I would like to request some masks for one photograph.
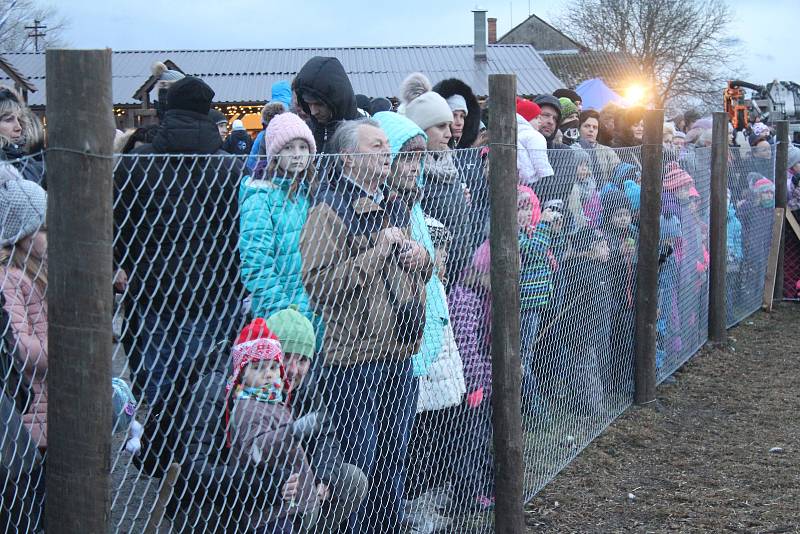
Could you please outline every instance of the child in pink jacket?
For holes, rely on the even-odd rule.
[[[10,165],[3,165],[0,174],[0,288],[3,292],[6,310],[10,318],[12,333],[16,344],[14,352],[23,368],[25,377],[31,385],[33,395],[23,415],[23,421],[33,440],[41,450],[47,447],[47,401],[46,382],[48,346],[47,339],[47,306],[45,294],[47,283],[47,239],[45,227],[46,192],[34,182],[22,179]]]

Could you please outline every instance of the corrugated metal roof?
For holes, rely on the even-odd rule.
[[[488,92],[488,74],[517,74],[518,94],[549,93],[563,85],[531,45],[488,45],[488,62],[475,62],[472,45],[431,46],[266,49],[130,51],[115,51],[112,60],[114,104],[137,104],[132,95],[151,74],[150,67],[156,61],[171,60],[185,72],[203,78],[216,92],[215,102],[262,102],[269,98],[271,84],[277,81],[293,77],[309,58],[316,56],[337,56],[348,72],[355,91],[372,96],[395,97],[402,79],[414,70],[424,72],[434,82],[451,77],[459,78],[471,86],[477,95],[486,96]],[[5,55],[7,60],[32,81],[37,81],[40,91],[30,96],[30,105],[43,105],[45,101],[45,53],[19,53]],[[0,77],[0,84],[6,83],[7,78]]]
[[[545,52],[540,52],[541,56],[553,72],[564,82],[566,87],[574,87],[584,81],[595,78],[601,78],[610,88],[619,91],[628,84],[641,78],[641,72],[638,64],[634,58],[625,54],[595,51],[577,52],[579,53]]]

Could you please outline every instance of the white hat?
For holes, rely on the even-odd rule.
[[[240,130],[245,130],[242,120],[238,119],[237,119],[233,121],[232,125],[232,129],[233,131]]]
[[[403,113],[423,130],[442,123],[449,123],[453,121],[453,115],[449,104],[442,96],[433,91],[429,80],[421,73],[413,73],[406,78],[401,85],[401,98],[404,105],[397,111]]]

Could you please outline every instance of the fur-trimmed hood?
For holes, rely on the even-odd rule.
[[[467,103],[468,113],[466,117],[461,139],[455,148],[471,148],[478,136],[480,128],[481,114],[480,106],[477,98],[470,87],[462,81],[454,78],[439,81],[432,89],[446,99],[456,94],[463,97]]]

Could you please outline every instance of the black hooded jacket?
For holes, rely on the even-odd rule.
[[[152,310],[184,316],[201,317],[212,314],[217,317],[233,316],[242,295],[238,266],[238,188],[242,173],[242,163],[219,149],[222,143],[216,125],[204,114],[192,111],[169,110],[153,142],[134,149],[129,156],[122,156],[115,172],[115,260],[128,273],[129,287],[126,293],[131,304],[147,304]]]
[[[467,104],[467,114],[461,138],[458,143],[454,148],[460,149],[465,148],[471,148],[478,136],[480,130],[481,112],[479,103],[471,88],[465,83],[458,79],[453,78],[440,81],[432,89],[446,99],[455,95],[459,95],[463,97]]]
[[[324,103],[332,111],[332,119],[324,125],[319,123],[312,116],[309,120],[317,147],[318,153],[328,153],[327,143],[343,120],[352,120],[360,118],[353,89],[350,81],[344,68],[337,58],[316,56],[311,59],[304,65],[295,78],[293,85],[299,103],[303,110],[310,116],[310,108],[303,98],[307,95]]]
[[[230,154],[243,155],[249,155],[252,149],[253,141],[248,132],[244,130],[233,130],[231,133],[223,144],[223,149]]]

